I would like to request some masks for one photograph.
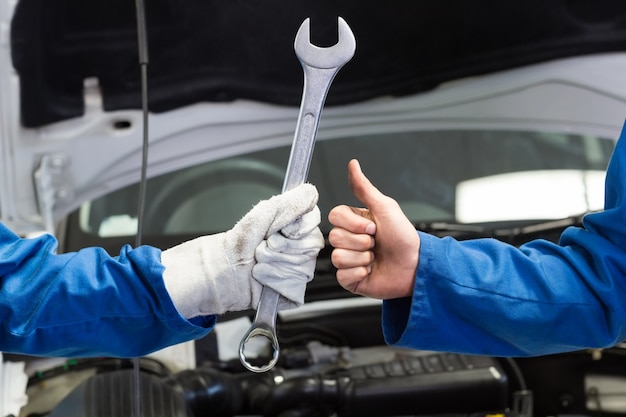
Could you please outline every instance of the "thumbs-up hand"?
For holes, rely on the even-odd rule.
[[[333,264],[337,269],[337,280],[342,287],[353,293],[379,299],[390,299],[412,296],[419,255],[420,239],[414,227],[402,211],[399,205],[394,199],[383,194],[375,187],[363,173],[357,160],[351,160],[348,165],[348,178],[351,189],[357,199],[364,204],[365,208],[359,208],[342,205],[333,208],[327,216],[334,227],[329,234],[329,242],[334,247],[331,259]]]

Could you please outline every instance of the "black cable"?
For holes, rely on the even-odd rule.
[[[138,198],[137,217],[138,224],[135,243],[137,247],[142,244],[143,228],[143,222],[147,181],[148,149],[149,144],[148,107],[148,82],[147,69],[149,61],[148,58],[147,35],[145,20],[145,12],[143,0],[136,0],[137,10],[138,43],[139,55],[139,62],[141,73],[141,87],[142,121],[143,136],[142,145],[142,159]]]
[[[527,385],[524,377],[521,371],[521,370],[513,358],[508,357],[504,357],[506,358],[503,358],[508,364],[513,372],[516,380],[517,380],[519,387],[520,391],[527,391]]]
[[[512,393],[513,399],[513,409],[516,415],[523,417],[532,417],[533,413],[533,392],[529,390],[523,374],[516,361],[513,358],[507,357],[503,358],[510,367],[519,386],[519,390],[517,390]]]
[[[142,245],[143,227],[143,214],[144,210],[147,179],[148,143],[149,143],[148,126],[148,99],[147,76],[148,56],[147,35],[145,13],[145,6],[143,0],[136,0],[136,7],[139,61],[141,72],[141,98],[142,104],[143,126],[142,156],[141,173],[139,185],[137,216],[136,248]],[[140,369],[138,357],[133,359],[134,413],[135,417],[141,417],[141,398]]]

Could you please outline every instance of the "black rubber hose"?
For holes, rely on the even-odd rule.
[[[235,415],[239,413],[242,407],[243,401],[243,390],[238,380],[233,376],[224,372],[209,368],[197,368],[199,369],[182,371],[167,379],[166,383],[174,388],[182,394],[188,407],[194,416],[202,416],[208,413],[212,416],[219,417],[227,417]]]
[[[263,416],[268,417],[284,416],[286,412],[302,412],[307,415],[314,411],[333,410],[337,409],[338,393],[338,388],[337,383],[333,380],[325,379],[319,377],[298,377],[278,384],[271,390],[266,398],[261,411]]]

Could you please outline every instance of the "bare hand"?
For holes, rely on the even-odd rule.
[[[339,284],[350,292],[374,298],[387,299],[406,297],[412,295],[419,254],[420,241],[417,232],[394,199],[383,194],[375,188],[363,173],[357,160],[351,160],[348,165],[348,180],[353,193],[367,208],[356,208],[343,205],[333,208],[329,214],[329,221],[335,226],[329,234],[329,242],[334,247],[331,258],[333,265],[338,268],[337,277]]]

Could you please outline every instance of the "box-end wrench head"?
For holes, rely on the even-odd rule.
[[[330,47],[321,48],[310,43],[310,20],[306,19],[301,25],[296,35],[294,46],[296,54],[302,65],[304,73],[304,85],[301,106],[282,191],[287,191],[305,182],[308,174],[321,112],[330,86],[338,70],[353,57],[356,49],[356,40],[351,30],[345,21],[339,16],[338,21],[338,43]],[[279,348],[275,325],[281,295],[270,287],[263,286],[254,321],[240,343],[239,352],[241,363],[249,370],[255,372],[264,372],[270,370],[278,362]],[[259,336],[270,342],[271,358],[269,362],[261,366],[254,365],[247,360],[246,345]]]

